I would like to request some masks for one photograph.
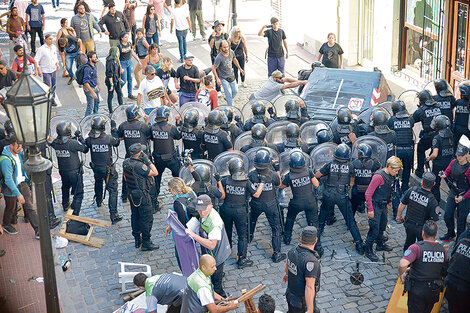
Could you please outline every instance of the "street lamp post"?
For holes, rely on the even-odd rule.
[[[233,0],[231,1],[232,5],[232,27],[233,27],[237,25],[237,9],[236,4],[237,0]]]
[[[49,128],[51,113],[51,103],[53,92],[37,78],[31,75],[26,62],[27,57],[25,55],[24,60],[23,71],[20,77],[7,92],[6,97],[2,104],[12,122],[18,141],[28,148],[28,160],[24,163],[25,170],[31,173],[32,179],[35,185],[36,195],[36,204],[39,221],[39,228],[41,255],[45,289],[46,305],[48,313],[60,313],[54,262],[49,224],[45,188],[46,171],[53,165],[50,161],[42,157],[39,146],[45,143],[49,133]]]

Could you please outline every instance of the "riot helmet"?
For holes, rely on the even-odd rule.
[[[227,118],[227,124],[229,124],[233,121],[234,113],[232,108],[226,106],[222,108],[222,110],[225,114]]]
[[[372,154],[372,148],[369,144],[365,143],[360,143],[357,147],[357,153],[359,158],[371,158]]]
[[[436,79],[438,80],[434,80],[434,86],[437,93],[439,95],[443,97],[452,95],[452,93],[449,89],[448,87],[448,83],[443,79]]]
[[[289,167],[292,169],[299,169],[304,168],[306,164],[306,160],[305,157],[301,151],[292,151],[294,152],[290,153]]]
[[[298,101],[293,99],[286,101],[285,105],[286,117],[289,118],[294,119],[298,119],[300,116],[300,105]]]
[[[254,159],[254,165],[256,169],[264,169],[268,168],[271,164],[271,156],[268,150],[266,149],[260,148],[256,153]]]
[[[65,143],[68,141],[70,136],[72,135],[71,124],[69,121],[63,121],[56,125],[57,139],[58,139]]]
[[[199,193],[207,193],[211,184],[211,172],[209,166],[208,166],[204,164],[198,164],[194,166],[194,171],[198,174],[201,180],[200,181],[196,181],[195,184],[200,183],[200,185],[198,189]]]
[[[437,131],[440,131],[450,127],[451,123],[449,118],[445,115],[441,115],[443,114],[436,116],[435,116],[432,121],[430,127],[431,125],[431,128]]]
[[[352,120],[352,114],[348,107],[341,107],[337,112],[337,118],[338,124],[350,124]]]
[[[241,158],[235,157],[228,161],[228,167],[230,175],[233,180],[238,181],[247,180],[248,178],[245,172],[244,162]]]
[[[260,123],[259,123],[257,124],[256,124],[252,127],[251,132],[252,142],[261,144],[264,142],[266,135],[267,129],[265,125]]]
[[[389,118],[390,118],[389,113],[384,110],[380,109],[376,109],[372,114],[371,119],[370,126],[373,126],[375,131],[377,134],[381,134],[390,132],[390,130],[387,125],[387,122]]]
[[[407,111],[406,106],[403,101],[397,100],[392,103],[392,109],[393,115],[394,115],[399,118],[404,117],[408,117],[409,115]]]
[[[101,134],[105,132],[105,128],[106,126],[107,120],[101,116],[96,116],[92,118],[91,129],[88,135],[92,138],[98,138]]]
[[[349,161],[350,157],[351,150],[347,144],[341,143],[335,148],[334,155],[334,159],[337,161],[342,162]]]
[[[257,101],[253,101],[251,108],[253,115],[259,117],[259,116],[264,117],[266,110],[265,104],[261,102]]]
[[[194,128],[198,125],[199,115],[199,113],[197,109],[191,109],[187,111],[186,111],[184,115],[182,129],[182,131],[187,132],[192,132]]]
[[[295,123],[289,123],[286,127],[286,133],[287,141],[286,145],[291,146],[297,146],[298,141],[300,134],[300,127]]]
[[[130,104],[126,109],[127,120],[130,122],[131,121],[139,118],[140,116],[140,110],[139,106],[135,104]]]
[[[423,105],[431,106],[435,104],[435,102],[432,97],[428,90],[423,90],[418,93],[419,104],[420,106]]]
[[[324,129],[320,129],[316,134],[318,144],[326,143],[327,142],[331,142],[333,139],[333,135],[330,130]]]
[[[461,84],[459,85],[459,89],[461,96],[461,98],[468,99],[470,99],[470,85],[465,84]]]
[[[205,129],[206,132],[211,134],[215,134],[219,131],[220,127],[223,123],[224,119],[224,113],[219,110],[213,110],[208,114],[207,125]]]
[[[156,109],[156,115],[155,120],[158,122],[167,120],[170,114],[170,109],[166,106],[161,106]]]

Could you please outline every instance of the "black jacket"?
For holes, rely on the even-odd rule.
[[[98,24],[103,32],[107,30],[110,34],[109,35],[109,39],[118,40],[121,33],[124,32],[129,32],[130,28],[127,20],[123,13],[117,10],[113,17],[109,12],[104,16],[103,16]],[[103,26],[103,24],[106,25],[106,30]]]

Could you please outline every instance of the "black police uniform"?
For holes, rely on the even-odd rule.
[[[455,199],[456,195],[454,191],[450,189],[446,203],[446,208],[444,216],[444,220],[450,236],[455,237],[455,224],[454,217],[456,208],[457,210],[457,238],[465,231],[466,225],[466,219],[470,209],[470,197],[465,199],[458,204],[456,204]],[[450,165],[450,177],[453,182],[455,182],[459,191],[459,195],[464,195],[470,190],[470,184],[466,174],[470,167],[469,161],[462,166],[455,158]]]
[[[305,247],[299,245],[288,252],[287,266],[288,270],[288,279],[286,293],[285,293],[288,305],[288,313],[305,313],[307,309],[305,294],[306,278],[315,278],[315,294],[316,296],[320,288],[320,282],[321,270],[320,263],[316,257],[315,252]],[[316,302],[314,298],[314,307]]]
[[[136,241],[136,245],[141,242],[145,243],[150,241],[151,233],[150,235],[153,223],[152,206],[150,193],[153,183],[153,179],[147,175],[151,172],[150,168],[139,159],[131,158],[127,158],[123,163],[124,175],[128,191],[131,208],[131,220],[132,234]]]
[[[181,131],[182,136],[182,140],[184,149],[187,150],[193,149],[193,152],[191,154],[191,158],[195,160],[196,159],[203,159],[204,157],[204,152],[202,148],[201,147],[202,140],[204,133],[203,131],[197,128],[193,128],[191,132]]]
[[[421,241],[413,245],[418,245],[420,253],[416,260],[411,265],[407,280],[410,279],[405,288],[408,292],[408,313],[431,312],[433,306],[439,299],[439,293],[442,291],[443,283],[441,276],[445,276],[447,268],[447,256],[444,247],[440,244],[435,242]],[[408,250],[406,250],[404,256],[409,255]]]
[[[438,94],[432,97],[437,103],[441,111],[441,114],[446,115],[452,123],[453,121],[453,111],[456,106],[456,100],[454,96],[453,95],[443,96],[442,96]]]
[[[230,177],[226,177],[221,180],[225,193],[224,201],[220,209],[220,215],[224,223],[226,232],[231,246],[232,246],[232,228],[234,223],[238,236],[238,258],[246,258],[247,254],[248,228],[249,213],[248,212],[248,204],[249,198],[257,191],[252,189],[250,181],[248,179],[244,180],[234,180]]]
[[[275,144],[268,143],[264,141],[265,142],[259,142],[251,140],[253,141],[249,142],[251,143],[240,148],[240,151],[245,153],[246,152],[252,148],[259,147],[267,147],[272,149],[277,152],[278,152],[277,147]]]
[[[105,187],[109,194],[108,202],[111,221],[118,215],[117,207],[118,187],[118,176],[112,157],[112,146],[118,147],[120,140],[103,132],[96,138],[89,137],[86,139],[85,144],[89,149],[91,154],[91,166],[94,172],[95,184],[95,199],[98,206],[100,206],[103,200],[104,195],[103,192],[103,183],[105,183]]]
[[[303,152],[307,153],[309,152],[309,148],[307,144],[303,143],[298,140],[296,141],[298,142],[284,141],[276,145],[277,151],[280,153],[287,151],[291,151],[295,149],[301,149]]]
[[[436,133],[431,127],[431,122],[435,116],[441,115],[441,111],[437,105],[428,105],[424,104],[419,107],[413,114],[413,118],[416,123],[421,122],[423,128],[421,131],[419,136],[420,138],[417,149],[417,173],[423,173],[424,169],[425,159],[425,152],[432,147],[432,139]]]
[[[327,216],[331,214],[330,211],[334,211],[335,204],[337,205],[344,218],[347,226],[357,246],[362,246],[362,239],[352,212],[349,196],[349,186],[351,177],[355,177],[354,167],[350,161],[341,162],[334,160],[327,163],[319,170],[322,175],[327,177],[320,210],[319,219],[319,234],[321,235],[324,229]]]
[[[453,139],[453,133],[449,130],[441,130],[434,137],[432,143],[432,149],[438,149],[438,153],[437,157],[433,161],[432,172],[436,177],[435,184],[432,188],[432,192],[438,203],[440,203],[441,198],[440,193],[441,177],[440,179],[439,173],[445,170],[452,160],[454,152],[453,149],[454,144]]]
[[[457,242],[452,252],[447,275],[446,278],[446,286],[445,296],[448,302],[448,308],[450,313],[459,313],[468,311],[468,300],[470,296],[470,238],[463,238]]]
[[[231,139],[232,146],[234,145],[235,141],[240,134],[244,132],[233,122],[227,125],[225,124],[224,123],[221,127],[221,129],[227,133]]]
[[[438,221],[438,216],[435,209],[438,207],[438,203],[431,192],[416,186],[406,191],[402,198],[401,203],[406,205],[407,208],[404,225],[406,233],[406,237],[403,250],[405,251],[409,246],[417,241],[423,241],[422,232],[423,226],[426,220],[430,220]]]
[[[274,253],[280,253],[281,245],[282,222],[276,189],[281,183],[279,175],[274,171],[267,169],[258,169],[249,173],[248,177],[252,185],[251,188],[256,191],[261,181],[259,175],[263,175],[268,179],[264,185],[263,190],[258,198],[252,197],[250,205],[251,206],[250,217],[250,243],[253,238],[257,220],[260,215],[264,212],[272,231],[272,244]]]
[[[194,171],[191,173],[195,181],[191,187],[197,196],[204,194],[208,195],[211,199],[214,208],[218,209],[219,205],[219,200],[222,196],[222,194],[218,188],[217,183],[215,179],[211,177],[208,181],[204,181],[197,171]]]
[[[403,167],[401,189],[403,192],[408,190],[410,176],[414,161],[414,132],[413,134],[414,119],[410,116],[406,115],[402,117],[396,115],[391,117],[388,121],[388,127],[396,132],[396,156],[403,162]]]
[[[253,116],[252,118],[246,121],[244,127],[244,131],[250,131],[253,126],[259,123],[260,123],[266,126],[267,127],[272,124],[275,120],[271,118],[268,118],[264,116]]]
[[[468,127],[469,113],[469,101],[464,99],[458,99],[456,102],[455,116],[453,121],[454,125],[453,134],[454,132],[454,142],[458,143],[459,139],[463,135],[470,139],[470,131]],[[454,152],[455,152],[457,145],[454,148]]]
[[[368,134],[374,136],[375,136],[381,139],[386,143],[387,147],[387,154],[386,159],[390,158],[390,157],[395,155],[395,147],[397,143],[397,135],[395,131],[393,130],[388,130],[390,131],[380,132],[374,131]]]
[[[149,126],[145,123],[137,119],[135,119],[130,121],[126,121],[120,124],[118,128],[118,137],[124,140],[125,150],[126,151],[125,158],[130,158],[129,149],[132,144],[139,143],[148,147],[148,143],[147,139],[150,134],[150,130]],[[128,198],[127,189],[127,185],[124,180],[124,176],[123,175],[122,184],[122,199],[125,200]],[[149,150],[146,151],[146,153],[149,154]]]
[[[178,177],[180,168],[180,164],[174,144],[174,140],[178,140],[181,139],[181,133],[176,126],[168,124],[168,121],[158,121],[150,128],[150,138],[153,142],[154,145],[153,158],[158,174],[155,178],[155,186],[153,191],[151,191],[152,203],[155,209],[158,207],[158,196],[160,192],[161,181],[163,173],[166,168],[170,169],[173,177]]]
[[[57,138],[50,144],[55,151],[58,163],[59,173],[61,177],[62,185],[61,189],[62,195],[62,206],[64,210],[68,207],[70,196],[70,191],[73,196],[73,200],[71,206],[74,215],[79,215],[84,194],[83,179],[83,167],[78,153],[81,152],[87,153],[88,149],[83,143],[75,139],[69,139],[65,142],[61,139]]]
[[[359,158],[352,161],[355,173],[355,179],[354,184],[351,189],[351,201],[352,211],[354,215],[358,210],[363,213],[364,211],[365,196],[365,192],[369,184],[374,173],[381,168],[380,162],[375,159],[371,158]],[[362,205],[362,209],[360,208]]]
[[[224,131],[220,129],[215,134],[204,132],[202,142],[202,147],[207,151],[208,155],[208,159],[213,161],[217,155],[225,151],[227,151],[233,148],[231,140],[229,135]]]
[[[314,226],[318,229],[318,206],[317,201],[314,195],[311,179],[315,177],[314,171],[305,167],[297,169],[291,169],[282,179],[283,185],[290,187],[292,192],[292,198],[289,203],[284,232],[284,243],[289,244],[291,240],[293,225],[298,214],[304,210],[308,226]],[[315,250],[321,250],[320,238],[318,235],[318,241]]]
[[[337,144],[345,143],[346,144],[351,148],[352,147],[352,143],[349,137],[350,133],[355,134],[353,125],[347,124],[342,124],[338,123],[337,127],[336,127],[332,129],[333,133],[333,142]]]

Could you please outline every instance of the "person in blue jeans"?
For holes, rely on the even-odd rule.
[[[181,0],[175,0],[175,7],[172,13],[171,20],[170,33],[172,33],[174,27],[176,31],[176,36],[178,41],[180,56],[180,63],[183,63],[187,52],[186,43],[186,37],[189,30],[191,26],[188,7],[182,5]]]
[[[145,31],[146,39],[149,45],[153,43],[160,45],[159,40],[159,36],[161,35],[161,31],[160,22],[158,16],[155,12],[155,8],[154,4],[149,4],[147,7],[147,11],[143,18],[142,27]]]
[[[128,95],[128,99],[132,100],[136,100],[137,98],[131,94],[133,88],[132,84],[133,64],[131,59],[131,55],[136,59],[138,64],[142,67],[142,65],[139,58],[133,49],[131,42],[129,40],[129,33],[123,32],[120,36],[120,43],[117,45],[119,49],[120,55],[119,59],[121,64],[122,71],[121,78],[124,82],[123,86],[127,82]]]
[[[89,51],[87,54],[88,62],[86,66],[83,71],[83,79],[84,91],[87,101],[87,105],[85,113],[85,117],[91,114],[93,109],[93,114],[98,113],[100,100],[99,97],[99,93],[101,90],[97,76],[96,63],[99,62],[95,51]]]
[[[73,69],[74,62],[75,62],[79,54],[82,49],[82,40],[74,36],[61,37],[58,42],[59,46],[59,51],[64,51],[65,55],[65,66],[68,73],[69,77],[68,85],[71,85],[75,77]]]

